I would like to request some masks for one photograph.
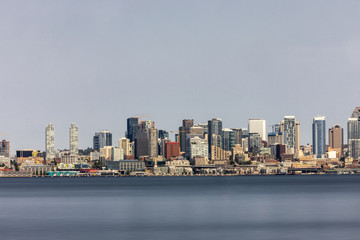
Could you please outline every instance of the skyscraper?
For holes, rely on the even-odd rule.
[[[280,123],[281,127],[281,130],[283,138],[283,143],[286,145],[287,153],[294,154],[298,153],[300,146],[300,123],[295,121],[295,116],[285,116],[283,121]]]
[[[231,151],[234,146],[234,131],[228,128],[224,128],[222,131],[222,141],[223,149],[226,151]]]
[[[118,147],[124,150],[123,151],[123,152],[125,156],[131,155],[130,154],[130,140],[128,138],[122,137],[124,138],[119,139],[118,143]]]
[[[182,152],[186,152],[186,143],[187,135],[190,131],[190,128],[194,126],[194,120],[192,119],[185,119],[182,121],[182,125],[183,126],[179,127],[179,133],[180,145],[180,149]]]
[[[337,150],[340,154],[341,157],[343,153],[343,128],[339,125],[338,124],[333,127],[329,129],[329,147],[333,149],[337,149]]]
[[[355,159],[355,160],[359,160],[360,156],[360,107],[356,107],[352,114],[351,118],[348,119],[348,146],[349,156]]]
[[[5,140],[2,140],[0,143],[0,163],[6,165],[8,167],[10,167],[10,142]]]
[[[221,136],[222,134],[222,120],[219,118],[213,118],[213,119],[208,121],[208,143],[209,147],[208,146],[209,155],[210,159],[212,155],[212,150],[211,146],[213,145],[217,145],[217,147],[222,148],[222,146],[221,141],[216,143],[215,144],[214,139],[218,139],[219,138],[214,138],[213,135],[217,135]]]
[[[96,132],[94,137],[93,140],[93,149],[99,152],[100,150],[100,148],[102,148],[105,146],[112,146],[112,135],[109,130],[104,130],[100,132]]]
[[[133,142],[135,138],[136,134],[140,127],[139,124],[139,118],[137,117],[131,117],[127,119],[127,132],[126,137],[131,141],[129,142]]]
[[[70,154],[73,155],[78,155],[79,151],[79,137],[78,128],[73,122],[69,130],[69,136]]]
[[[326,150],[326,127],[325,116],[319,116],[313,118],[312,130],[313,148],[313,154],[318,158],[325,158]]]
[[[45,135],[45,140],[46,156],[46,160],[49,161],[53,160],[55,156],[54,136],[54,128],[52,124],[53,123],[49,123],[47,127],[46,126]]]
[[[259,133],[262,140],[262,141],[266,141],[266,121],[261,119],[249,119],[248,121],[248,125],[249,133]]]

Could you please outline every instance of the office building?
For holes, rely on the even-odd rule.
[[[192,119],[185,119],[182,121],[182,125],[183,126],[179,127],[179,138],[180,148],[181,152],[186,152],[186,143],[187,135],[190,131],[190,128],[194,126],[194,120]]]
[[[266,141],[266,121],[261,119],[249,119],[248,121],[248,125],[249,133],[256,133],[260,134],[262,141]]]
[[[169,138],[169,133],[165,130],[158,130],[158,138],[161,139]]]
[[[281,130],[283,138],[283,142],[286,146],[287,152],[289,154],[297,154],[300,148],[300,123],[296,121],[295,116],[285,116],[283,121],[280,123],[281,127]]]
[[[213,154],[212,155],[212,150],[211,146],[214,145],[220,148],[222,148],[222,141],[218,141],[218,138],[213,136],[214,135],[221,136],[222,134],[222,120],[219,118],[213,118],[213,119],[208,121],[208,142],[209,148],[208,146],[210,159]],[[214,139],[216,139],[216,142],[214,142]]]
[[[0,163],[6,165],[4,166],[10,167],[10,142],[5,140],[2,140],[0,143]]]
[[[323,116],[318,116],[313,118],[312,130],[313,148],[313,154],[316,155],[316,158],[325,158],[326,156],[326,126],[325,117]]]
[[[78,155],[79,153],[79,137],[78,128],[73,122],[69,130],[69,139],[70,151],[70,155]]]
[[[155,128],[149,128],[147,132],[148,134],[148,145],[149,151],[148,149],[149,156],[150,158],[154,158],[158,157],[158,140],[157,129]]]
[[[249,146],[248,147],[248,151],[255,154],[259,154],[262,146],[262,139],[260,134],[258,133],[249,133],[248,142]]]
[[[47,161],[51,161],[53,160],[55,156],[54,133],[54,128],[52,123],[49,123],[47,127],[46,126],[45,135],[45,143],[46,155],[46,159]]]
[[[169,160],[173,157],[176,157],[180,156],[180,144],[177,142],[167,142],[166,145],[166,159]]]
[[[148,130],[146,129],[140,129],[137,133],[135,137],[135,158],[137,159],[142,156],[148,156],[149,154],[149,149],[148,144],[149,146],[148,134]]]
[[[118,147],[122,149],[123,150],[123,154],[126,156],[132,155],[130,153],[130,139],[123,137],[124,138],[120,138],[118,142]]]
[[[331,149],[336,151],[339,152],[340,156],[344,155],[343,154],[343,128],[338,124],[329,129],[329,146]]]
[[[139,118],[137,117],[131,117],[127,119],[127,127],[126,138],[128,138],[132,143],[135,139],[135,137],[137,132],[140,128],[139,123]]]
[[[208,140],[206,139],[201,138],[197,136],[196,136],[190,139],[190,145],[189,158],[192,159],[196,157],[201,157],[208,158]]]
[[[222,130],[222,145],[224,150],[227,151],[231,151],[235,144],[234,135],[234,131],[228,128],[226,128]]]
[[[103,131],[95,133],[95,135],[93,139],[93,149],[96,151],[100,151],[100,148],[102,148],[106,146],[112,146],[112,134],[107,130],[103,130]]]
[[[360,108],[358,107],[357,107],[352,114],[352,117],[348,119],[348,125],[347,123],[348,131],[348,148],[349,156],[353,158],[355,160],[359,160],[360,156]]]

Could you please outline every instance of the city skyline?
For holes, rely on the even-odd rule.
[[[121,128],[125,130],[122,136],[120,132],[120,134],[115,134],[112,130],[108,130],[108,128],[101,128],[106,130],[96,131],[92,133],[91,139],[84,139],[81,137],[79,137],[79,133],[78,124],[71,123],[70,130],[68,127],[67,140],[67,146],[63,143],[58,143],[57,135],[54,141],[54,131],[56,136],[60,131],[56,131],[55,124],[49,123],[45,131],[50,125],[52,138],[51,144],[54,150],[62,150],[67,149],[71,152],[71,136],[72,128],[76,128],[76,141],[75,146],[79,149],[94,148],[94,135],[104,132],[110,133],[111,137],[111,145],[116,146],[116,145],[120,139],[128,136],[127,131],[127,124],[130,119],[134,119],[138,117],[130,116],[126,118],[126,119]],[[346,123],[344,125],[338,124],[329,124],[326,118],[325,141],[326,145],[329,145],[329,131],[333,126],[339,125],[346,130],[343,136],[344,144],[347,144],[347,127],[349,118],[354,114],[352,112],[347,119]],[[45,152],[46,150],[47,139],[43,140],[43,146],[33,148],[31,147],[19,148],[15,149],[16,143],[14,144],[10,138],[4,138],[3,140],[12,142],[11,154],[13,155],[17,149],[43,149]],[[280,127],[281,124],[277,123],[267,123],[265,131],[266,135],[265,139],[268,140],[268,134],[273,132],[273,128],[276,124]],[[222,128],[221,130],[248,129],[248,125],[246,127],[241,126],[237,126],[229,128],[223,126],[223,118],[211,118],[213,120],[219,119],[221,122]],[[312,123],[308,126],[311,130],[310,142],[303,143],[300,139],[300,145],[313,144],[313,122],[315,118],[320,117],[317,115],[312,118]],[[198,122],[193,119],[184,119],[180,121],[180,125],[184,121],[193,120],[193,126],[197,126],[207,121],[202,121]],[[284,118],[291,117],[289,118],[296,117],[296,123],[300,123],[300,138],[301,138],[304,126],[298,121],[296,116],[284,116]],[[163,130],[174,133],[168,137],[172,141],[176,141],[175,136],[176,136],[175,132],[179,130],[171,131],[173,130],[165,129]],[[266,119],[259,119],[249,118],[247,121],[247,125],[250,120],[257,120],[266,121]],[[149,123],[154,123],[157,121],[152,121],[146,120],[144,124]],[[80,144],[82,142],[90,142],[90,145]],[[360,107],[355,107],[355,110],[360,108]],[[162,130],[157,127],[157,130],[164,131]],[[117,139],[116,135],[120,135]],[[59,146],[65,146],[63,147],[57,147]],[[182,132],[180,127],[180,132]],[[283,119],[279,122],[283,121]],[[209,122],[212,120],[208,120]]]
[[[0,10],[0,26],[3,32],[0,42],[2,54],[0,58],[3,98],[7,104],[2,105],[2,110],[8,117],[3,119],[0,132],[10,134],[2,137],[12,142],[12,149],[34,148],[43,149],[43,128],[51,121],[56,127],[56,145],[61,149],[68,147],[68,123],[75,122],[79,125],[80,149],[91,145],[91,139],[94,132],[106,128],[114,133],[114,140],[124,136],[127,116],[150,115],[160,128],[176,131],[182,119],[193,118],[197,122],[204,122],[215,117],[223,118],[225,128],[246,127],[249,118],[264,118],[268,124],[277,123],[286,115],[293,115],[302,123],[301,144],[312,143],[312,117],[318,115],[326,115],[328,126],[339,124],[344,127],[347,123],[348,114],[358,102],[359,50],[360,35],[354,29],[360,28],[359,2],[342,3],[330,0],[323,4],[319,2],[307,2],[231,1],[221,4],[213,1],[181,2],[157,1],[148,2],[112,1],[104,3],[80,0],[75,2],[5,1]],[[334,93],[332,98],[319,93]]]

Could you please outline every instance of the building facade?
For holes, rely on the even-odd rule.
[[[53,160],[55,157],[55,150],[54,133],[54,128],[52,123],[49,123],[47,127],[46,126],[45,135],[45,142],[46,156],[46,160],[49,161]]]
[[[316,158],[325,158],[326,156],[326,121],[324,116],[313,117],[312,131],[313,147],[313,154],[316,155]]]
[[[78,128],[73,122],[69,130],[69,138],[70,154],[73,155],[78,155],[79,153],[79,135]]]

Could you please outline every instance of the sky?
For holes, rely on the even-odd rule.
[[[279,122],[287,115],[294,115],[301,124],[301,144],[311,143],[312,118],[317,115],[326,115],[327,128],[340,123],[346,132],[346,123],[354,108],[360,105],[360,1],[340,0],[258,1],[213,1],[209,0],[173,1],[143,1],[139,0],[119,1],[64,0],[54,1],[0,0],[0,88],[2,101],[0,127],[1,138],[10,140],[12,153],[19,149],[45,149],[45,126],[51,122],[55,126],[55,149],[69,148],[69,129],[71,122],[79,126],[79,148],[92,147],[92,138],[95,132],[106,129],[113,133],[113,143],[117,146],[117,140],[125,135],[127,118],[135,115],[152,116],[143,119],[155,121],[157,128],[175,132],[181,124],[182,119],[194,119],[195,123],[206,122],[212,118],[222,118],[224,128],[246,128],[249,117],[266,119],[269,131],[271,125]]]

